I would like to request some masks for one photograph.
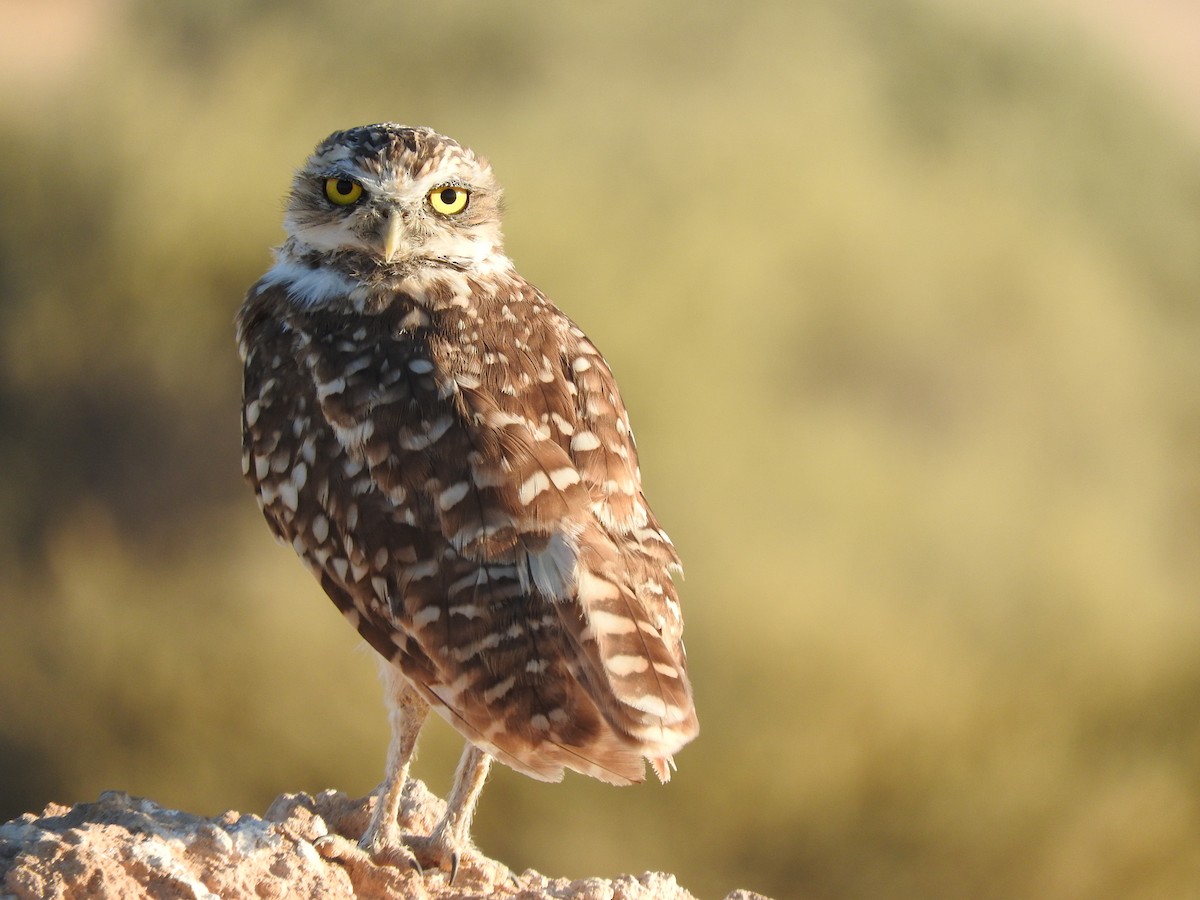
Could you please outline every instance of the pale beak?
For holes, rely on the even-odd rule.
[[[404,221],[400,210],[393,210],[388,213],[382,229],[384,257],[385,261],[390,263],[402,252],[406,249],[404,238]]]

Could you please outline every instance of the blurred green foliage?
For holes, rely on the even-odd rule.
[[[378,119],[433,125],[489,155],[508,191],[508,248],[523,270],[589,331],[614,362],[638,431],[649,495],[688,564],[683,590],[702,731],[669,788],[613,789],[575,777],[553,787],[499,771],[482,800],[478,842],[511,865],[576,876],[662,868],[705,897],[743,886],[781,897],[1185,897],[1200,883],[1200,158],[1194,141],[1071,32],[1015,12],[908,0],[559,4],[142,0],[108,4],[69,53],[37,73],[7,71],[0,109],[0,158],[7,188],[0,231],[0,818],[117,787],[201,812],[260,810],[282,790],[368,792],[381,774],[387,734],[372,661],[299,564],[272,541],[238,472],[239,375],[230,323],[242,293],[268,263],[291,170],[328,131]],[[427,733],[416,772],[444,792],[458,741],[439,723]]]

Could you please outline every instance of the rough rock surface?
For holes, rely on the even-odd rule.
[[[231,812],[208,818],[168,809],[121,792],[106,792],[95,802],[68,807],[52,803],[38,816],[26,814],[0,826],[0,897],[24,900],[82,900],[86,898],[330,898],[373,897],[527,900],[538,898],[598,900],[696,900],[669,875],[654,873],[610,879],[551,879],[531,870],[517,874],[488,859],[462,866],[451,886],[445,871],[419,872],[372,864],[353,843],[368,823],[374,798],[352,799],[339,792],[327,791],[318,795],[284,794],[274,800],[264,817]],[[407,828],[427,834],[444,806],[419,781],[411,780],[405,790],[403,816]],[[755,900],[759,895],[737,890],[727,900]]]

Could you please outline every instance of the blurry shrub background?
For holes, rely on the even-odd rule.
[[[479,844],[511,865],[575,876],[664,868],[706,897],[743,885],[781,897],[1181,897],[1200,884],[1200,201],[1196,123],[1069,22],[992,4],[896,0],[567,4],[124,0],[4,2],[0,137],[0,819],[117,787],[200,812],[260,811],[282,790],[369,792],[381,774],[387,735],[373,661],[289,551],[273,544],[239,472],[239,375],[230,322],[244,290],[268,264],[291,171],[328,131],[379,119],[431,124],[489,155],[509,193],[508,247],[523,272],[566,308],[609,354],[631,407],[652,502],[685,556],[689,646],[703,728],[670,788],[613,789],[575,777],[551,787],[500,771],[481,802]],[[416,772],[444,793],[459,744],[440,722],[428,731]]]

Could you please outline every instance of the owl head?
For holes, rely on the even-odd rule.
[[[500,251],[500,191],[487,161],[451,139],[428,128],[384,123],[335,132],[319,144],[294,179],[284,225],[294,249],[307,253],[346,255],[355,259],[357,268],[376,267],[405,271],[427,265],[447,265],[466,268]]]

